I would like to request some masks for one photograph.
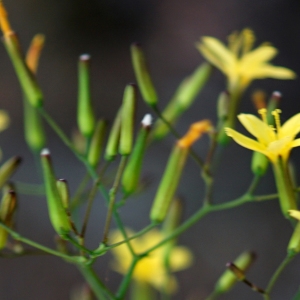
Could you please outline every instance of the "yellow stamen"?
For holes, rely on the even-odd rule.
[[[281,111],[280,109],[277,109],[273,111],[272,114],[274,116],[275,122],[277,133],[278,134],[280,130],[281,126],[280,118],[279,113],[280,115]]]
[[[8,19],[8,15],[6,10],[4,6],[2,1],[0,1],[0,23],[1,29],[4,34],[4,35],[8,35],[13,32],[13,31],[10,26],[9,20]]]
[[[26,56],[26,61],[27,65],[32,72],[35,73],[36,73],[38,62],[44,43],[45,38],[43,35],[39,34],[37,34],[33,39],[32,41],[29,49]]]
[[[177,145],[182,148],[188,148],[198,139],[203,135],[201,134],[211,131],[213,127],[210,121],[208,120],[203,120],[192,124],[190,127],[188,132],[179,140],[178,139]]]
[[[263,109],[259,109],[258,112],[261,116],[262,120],[267,124],[268,124],[267,119],[267,109],[265,108],[261,108]]]

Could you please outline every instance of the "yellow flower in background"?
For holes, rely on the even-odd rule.
[[[0,132],[6,129],[9,125],[10,120],[8,115],[6,111],[2,110],[0,110]]]
[[[164,290],[166,287],[166,283],[168,283],[168,292],[171,293],[175,292],[177,287],[177,282],[174,276],[168,274],[164,265],[165,251],[165,247],[163,246],[151,252],[148,256],[141,259],[137,264],[132,275],[133,279],[142,283],[146,283],[159,290]],[[172,272],[179,271],[188,268],[192,262],[192,254],[186,247],[178,246],[174,246],[170,256],[170,268]],[[164,237],[162,233],[156,229],[153,229],[142,236],[130,241],[132,247],[137,254],[143,253],[161,241]],[[123,274],[127,273],[133,259],[131,254],[126,244],[123,244],[111,250],[114,256],[114,260],[112,264],[112,268],[119,273]],[[119,230],[111,232],[110,240],[112,244],[125,240]],[[127,230],[128,237],[134,235],[134,231]]]
[[[281,157],[284,163],[286,162],[292,148],[300,146],[300,139],[294,139],[300,130],[300,113],[297,114],[289,119],[281,127],[279,115],[280,111],[277,109],[272,112],[275,120],[276,128],[275,128],[267,123],[266,114],[267,112],[265,108],[258,111],[262,115],[262,120],[255,116],[250,114],[242,114],[238,115],[238,118],[243,125],[257,140],[252,139],[230,128],[225,128],[227,135],[231,137],[239,144],[244,147],[254,151],[260,152],[267,156],[273,164],[277,163],[278,158]]]
[[[297,76],[293,71],[287,68],[274,66],[268,62],[278,54],[277,49],[269,44],[265,43],[253,50],[253,45],[255,41],[255,36],[252,30],[246,28],[239,33],[235,32],[228,37],[229,43],[227,48],[222,42],[215,38],[207,36],[203,37],[201,41],[196,44],[197,48],[208,61],[222,71],[228,78],[228,90],[234,89],[237,85],[244,89],[255,79],[271,78],[280,79],[293,79]]]

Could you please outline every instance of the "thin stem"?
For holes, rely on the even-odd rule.
[[[143,256],[135,256],[133,260],[129,269],[127,273],[124,277],[122,281],[116,294],[116,299],[123,299],[128,289],[134,269],[137,263],[142,257]]]
[[[4,228],[5,230],[9,232],[9,233],[15,240],[20,241],[35,248],[45,252],[52,255],[60,257],[68,261],[73,263],[77,263],[78,261],[78,257],[70,256],[52,249],[42,245],[29,239],[24,237],[15,231],[4,224],[5,223],[0,222],[0,227]]]
[[[114,209],[115,202],[116,198],[116,195],[123,172],[126,165],[127,160],[127,156],[122,156],[113,185],[109,192],[109,204],[104,230],[103,237],[103,243],[106,244],[108,239],[108,234]]]
[[[115,299],[114,295],[111,293],[99,278],[91,266],[87,266],[82,264],[78,264],[78,268],[90,286],[98,300],[104,300],[108,299],[110,300]]]
[[[268,284],[266,289],[265,290],[264,300],[269,300],[270,298],[270,294],[275,284],[279,277],[286,267],[293,259],[296,256],[293,254],[287,254],[287,255],[277,269],[271,278]]]
[[[80,203],[80,199],[83,192],[87,184],[90,179],[90,177],[89,173],[86,173],[80,183],[76,191],[70,204],[70,210],[73,211]]]

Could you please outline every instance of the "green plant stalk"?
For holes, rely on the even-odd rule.
[[[264,300],[270,300],[270,294],[276,282],[283,271],[290,262],[294,259],[295,255],[295,253],[291,254],[287,254],[287,255],[277,269],[271,278],[265,290]]]
[[[78,268],[90,286],[96,296],[98,300],[111,300],[115,299],[114,295],[111,293],[99,278],[95,272],[91,267],[92,266],[87,266],[82,264],[78,264]]]

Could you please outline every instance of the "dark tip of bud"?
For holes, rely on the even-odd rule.
[[[65,179],[58,179],[58,181],[59,181],[67,183],[67,180]]]
[[[16,195],[15,191],[13,190],[9,190],[8,193],[9,194],[13,196]]]
[[[146,114],[142,120],[141,123],[143,127],[147,128],[151,127],[153,119],[151,115],[150,114]]]
[[[137,88],[137,85],[134,83],[130,83],[127,85],[134,87],[132,88]]]
[[[139,42],[133,42],[132,45],[133,46],[139,47],[140,48],[141,47],[141,43]]]
[[[20,156],[16,156],[15,158],[16,162],[16,164],[20,164],[22,162],[22,158]]]
[[[233,263],[231,262],[227,262],[229,263],[226,263],[225,267],[226,265],[226,268],[228,268],[232,267]]]
[[[223,93],[227,96],[229,97],[230,96],[230,92],[228,90],[224,90]]]
[[[81,56],[80,54],[80,58],[79,56],[80,61],[89,61],[91,59],[91,55],[89,54],[82,54]]]

